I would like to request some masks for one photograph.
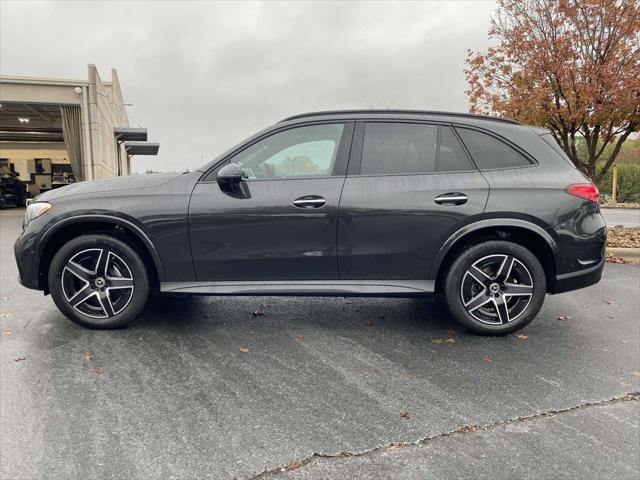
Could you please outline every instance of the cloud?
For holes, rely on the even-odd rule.
[[[489,17],[495,6],[493,1],[372,2],[235,2],[101,1],[69,2],[0,2],[0,72],[4,75],[30,75],[86,79],[86,64],[95,63],[106,78],[110,67],[117,68],[126,101],[135,104],[129,109],[132,119],[149,129],[150,139],[161,143],[159,157],[134,157],[134,169],[176,170],[197,167],[246,136],[286,116],[307,111],[346,108],[385,107],[466,111],[468,106],[464,92],[466,86],[462,72],[467,49],[486,48]]]

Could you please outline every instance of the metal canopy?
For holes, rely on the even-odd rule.
[[[114,134],[118,139],[120,141],[141,141],[143,142],[147,140],[147,128],[135,128],[115,127],[114,130]]]
[[[138,155],[157,155],[159,148],[159,143],[155,143],[140,141],[128,141],[123,143],[126,151],[129,156]]]

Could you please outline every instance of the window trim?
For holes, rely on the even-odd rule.
[[[347,172],[347,176],[352,177],[376,177],[429,175],[450,174],[461,174],[477,172],[478,170],[476,165],[451,122],[441,122],[429,120],[422,121],[413,119],[390,119],[382,118],[375,119],[357,121],[353,137],[353,143],[351,155]],[[453,170],[426,172],[402,173],[366,174],[361,173],[365,128],[367,123],[408,124],[430,125],[438,127],[437,136],[437,141],[439,146],[441,132],[439,127],[447,127],[451,128],[457,140],[460,144],[469,162],[471,168],[467,170]],[[438,148],[435,167],[439,167],[439,150]]]
[[[346,174],[349,157],[353,139],[354,122],[348,120],[344,121],[338,120],[324,120],[320,121],[306,122],[293,125],[283,126],[278,125],[277,128],[271,129],[241,145],[226,155],[203,173],[200,177],[197,183],[217,183],[215,176],[218,170],[227,164],[237,155],[259,142],[267,138],[282,132],[298,128],[319,125],[341,124],[344,125],[341,137],[338,144],[333,170],[331,175],[316,176],[301,176],[293,178],[251,179],[243,179],[247,183],[281,181],[337,178],[343,178]]]
[[[477,170],[481,172],[486,172],[521,169],[525,169],[539,166],[539,162],[531,155],[519,146],[505,138],[489,130],[482,128],[466,124],[452,123],[453,130],[454,130],[458,139]],[[474,130],[488,135],[500,142],[511,148],[524,157],[531,164],[525,165],[488,168],[480,168],[466,146],[458,129],[465,129]]]

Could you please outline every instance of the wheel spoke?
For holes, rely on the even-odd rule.
[[[110,285],[110,288],[132,288],[134,285],[134,280],[130,278],[116,277],[108,277],[108,281]]]
[[[494,298],[492,300],[495,307],[496,313],[501,324],[505,324],[509,322],[509,311],[507,305],[506,300],[503,295],[500,302]]]
[[[533,286],[507,283],[503,290],[506,296],[528,296],[533,294]]]
[[[68,271],[77,277],[86,282],[90,281],[92,276],[92,272],[83,267],[77,263],[72,261],[68,261],[65,267]]]
[[[478,268],[474,264],[468,269],[467,273],[473,277],[477,281],[486,287],[491,283],[491,279],[485,272]]]
[[[466,303],[465,302],[465,307],[469,313],[481,307],[490,301],[491,297],[484,291],[474,297]]]
[[[96,294],[96,292],[91,288],[89,284],[86,284],[83,288],[79,290],[69,299],[69,303],[74,307],[77,307],[83,303]]]
[[[503,283],[507,281],[511,274],[513,266],[515,260],[513,256],[507,255],[502,262],[498,271],[494,279],[497,283]]]
[[[106,316],[111,317],[115,315],[113,307],[109,294],[107,290],[99,291],[98,299]]]
[[[100,249],[98,258],[96,264],[95,274],[99,276],[106,276],[108,268],[108,263],[110,259],[110,252],[103,250],[105,249]]]

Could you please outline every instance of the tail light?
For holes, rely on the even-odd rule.
[[[579,184],[574,184],[570,185],[565,189],[567,193],[578,197],[587,200],[598,203],[599,199],[599,192],[597,186],[593,184],[589,183]]]

